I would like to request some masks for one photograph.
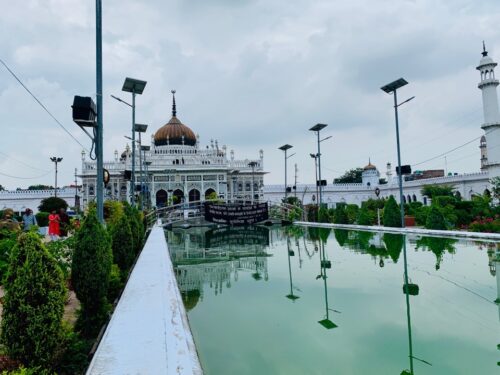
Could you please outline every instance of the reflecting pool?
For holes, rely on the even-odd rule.
[[[280,374],[412,374],[500,374],[500,273],[500,245],[490,242],[477,242],[431,237],[404,237],[400,235],[290,226],[285,228],[254,227],[237,229],[218,229],[194,228],[167,232],[169,248],[201,362],[207,375]],[[403,244],[407,249],[408,284],[405,285]]]

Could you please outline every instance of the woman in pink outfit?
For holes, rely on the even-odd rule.
[[[60,219],[55,210],[53,210],[51,214],[48,216],[49,224],[48,233],[51,239],[52,240],[56,240],[59,238],[60,234]]]

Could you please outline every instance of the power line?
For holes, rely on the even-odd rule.
[[[52,172],[50,171],[46,173],[38,176],[30,177],[23,177],[15,176],[7,174],[0,172],[0,175],[11,178],[18,179],[28,180],[29,179],[35,179],[43,177]]]
[[[83,148],[88,152],[90,151],[78,141],[64,126],[46,107],[27,87],[17,76],[8,66],[1,58],[0,61],[9,72],[18,82],[33,98],[49,115],[69,136]]]
[[[412,166],[417,166],[428,162],[437,159],[457,150],[480,139],[483,136],[481,135],[467,142],[452,149],[442,153],[438,155],[418,163],[413,163]],[[488,134],[498,129],[494,129],[487,133]]]
[[[34,170],[38,170],[44,172],[50,172],[50,171],[31,166],[28,164],[7,154],[1,151],[0,150],[0,154],[4,155],[7,159],[10,159],[19,163],[29,168]]]

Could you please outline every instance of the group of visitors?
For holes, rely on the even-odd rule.
[[[6,228],[10,230],[20,231],[22,227],[23,231],[29,231],[34,226],[38,226],[37,219],[30,208],[27,208],[22,216],[22,221],[20,222],[15,218],[13,209],[6,209],[4,212],[3,219],[0,220],[0,228]],[[58,211],[54,210],[49,214],[48,219],[49,223],[48,228],[48,234],[52,241],[56,240],[60,237],[65,237],[68,235],[68,231],[70,227],[70,218],[63,207]]]

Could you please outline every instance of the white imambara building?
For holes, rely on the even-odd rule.
[[[418,201],[429,205],[428,198],[421,195],[421,190],[424,185],[452,185],[460,196],[465,199],[469,199],[475,195],[480,195],[491,191],[489,179],[500,175],[500,122],[500,116],[497,93],[499,82],[495,77],[494,69],[497,65],[488,54],[483,42],[482,57],[476,69],[480,72],[480,81],[477,87],[482,91],[484,122],[481,127],[485,132],[480,141],[480,171],[475,173],[447,176],[423,178],[403,182],[404,202]],[[399,185],[397,175],[393,174],[391,164],[387,162],[387,169],[383,177],[376,167],[369,162],[364,168],[361,183],[329,184],[322,188],[322,202],[331,207],[340,202],[358,204],[371,198],[383,198],[392,195],[399,201]],[[318,193],[315,185],[298,184],[288,195],[295,195],[306,204],[314,203],[317,199]],[[266,200],[277,201],[284,197],[285,185],[265,185],[264,194]],[[387,184],[379,184],[380,177],[386,178]],[[328,160],[321,161],[328,166]]]
[[[140,166],[141,156],[144,163],[143,177],[144,185],[148,187],[151,207],[160,207],[169,204],[204,200],[209,196],[216,196],[225,200],[253,200],[263,200],[264,154],[262,150],[259,151],[259,158],[252,160],[236,160],[233,149],[228,154],[226,145],[220,146],[217,140],[211,140],[209,145],[203,147],[197,135],[177,118],[175,91],[173,91],[172,117],[168,122],[157,130],[151,139],[151,146],[139,156],[140,148],[138,141],[135,156],[135,173],[136,185],[140,186],[141,177]],[[105,199],[130,200],[134,194],[131,190],[131,184],[125,177],[132,168],[132,152],[128,145],[120,155],[117,150],[113,161],[104,162],[104,168],[110,172],[110,180],[105,192]],[[96,162],[88,159],[82,151],[82,201],[83,207],[95,199],[96,187]]]

